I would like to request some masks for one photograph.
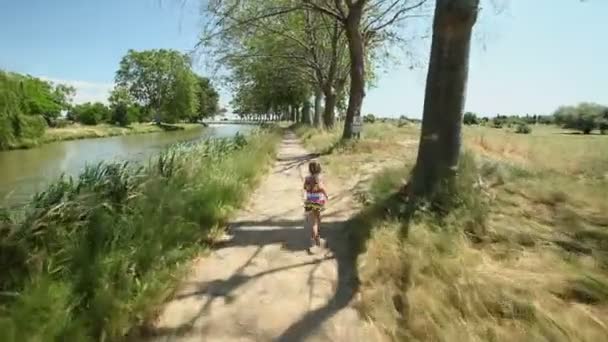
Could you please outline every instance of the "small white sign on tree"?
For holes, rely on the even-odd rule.
[[[355,116],[353,119],[353,124],[352,129],[353,127],[353,133],[357,134],[361,132],[362,124],[362,120],[361,116]]]

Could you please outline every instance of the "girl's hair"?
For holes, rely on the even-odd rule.
[[[320,174],[322,170],[321,167],[321,165],[317,162],[314,161],[309,163],[309,170],[310,174],[315,175]]]

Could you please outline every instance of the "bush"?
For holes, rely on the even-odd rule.
[[[22,115],[19,120],[21,126],[19,131],[18,137],[22,139],[26,139],[35,140],[43,136],[47,126],[46,121],[44,117],[40,115]]]
[[[531,133],[531,129],[528,125],[524,123],[519,123],[516,128],[515,133],[522,134],[527,134]]]
[[[465,112],[463,116],[463,124],[468,125],[475,125],[479,124],[479,120],[476,114],[471,112]]]
[[[119,103],[113,108],[112,115],[112,123],[119,126],[124,127],[128,126],[130,123],[134,121],[133,117],[129,115],[129,109],[127,105],[123,103]]]
[[[153,160],[147,167],[135,167],[128,164],[107,164],[87,167],[77,179],[61,178],[43,192],[36,195],[28,206],[18,213],[0,209],[0,293],[19,293],[19,297],[3,296],[0,302],[0,339],[7,342],[26,341],[69,341],[120,340],[128,329],[150,315],[177,280],[176,269],[200,251],[212,230],[228,217],[233,210],[243,203],[249,191],[271,158],[279,136],[273,132],[222,140],[213,140],[174,147]]]
[[[111,111],[103,104],[98,102],[96,103],[86,103],[79,105],[75,106],[70,113],[69,117],[75,121],[79,122],[86,125],[96,125],[100,123],[104,120],[109,120]]]
[[[603,118],[603,114],[607,110],[606,107],[597,104],[589,103],[582,103],[576,106],[563,106],[557,109],[554,114],[555,122],[565,128],[578,130],[586,134],[591,133],[594,129],[598,128],[599,119]]]
[[[363,117],[363,122],[366,123],[374,123],[376,120],[375,116],[373,114],[369,114]]]

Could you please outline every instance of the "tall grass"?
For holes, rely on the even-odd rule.
[[[232,139],[214,140],[173,147],[143,167],[126,164],[102,164],[86,168],[77,179],[61,178],[44,192],[35,196],[30,204],[20,212],[0,210],[0,335],[1,341],[72,341],[117,340],[124,336],[131,327],[144,321],[169,293],[179,276],[182,264],[205,249],[209,237],[245,199],[258,178],[263,174],[273,155],[279,138],[277,132],[266,131]]]
[[[581,222],[584,215],[570,212],[559,221],[567,220],[568,224],[560,227],[556,222],[542,222],[544,209],[525,201],[507,204],[516,197],[507,197],[501,188],[517,178],[535,179],[535,175],[526,174],[515,168],[489,162],[465,154],[459,174],[456,207],[445,217],[421,209],[407,218],[385,210],[396,206],[394,193],[402,183],[404,172],[388,170],[379,174],[371,183],[369,197],[375,201],[352,223],[357,235],[355,247],[359,253],[359,272],[362,284],[361,312],[386,331],[394,340],[411,341],[598,341],[608,336],[608,279],[605,269],[608,236],[604,227]],[[547,198],[541,207],[555,207],[567,203],[567,195],[556,194]],[[521,215],[526,209],[537,215]]]

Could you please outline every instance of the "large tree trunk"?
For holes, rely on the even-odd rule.
[[[335,121],[335,110],[337,99],[337,95],[334,90],[330,88],[324,92],[325,97],[325,101],[323,117],[323,122],[326,128],[329,129],[333,128]]]
[[[314,126],[319,129],[322,128],[322,109],[321,111],[322,103],[322,92],[319,88],[315,93],[314,114]]]
[[[443,190],[450,191],[457,170],[461,144],[461,123],[466,94],[471,36],[478,12],[479,0],[437,0],[433,28],[433,36],[426,88],[422,126],[418,155],[410,190],[413,195],[419,197],[431,197],[440,186],[446,186]]]
[[[365,96],[365,49],[363,37],[360,29],[362,12],[363,1],[359,1],[354,5],[349,7],[349,13],[346,23],[346,34],[348,41],[350,60],[350,90],[348,106],[344,124],[343,139],[351,139],[356,136],[353,130],[353,122],[355,117],[360,117],[363,100]]]

